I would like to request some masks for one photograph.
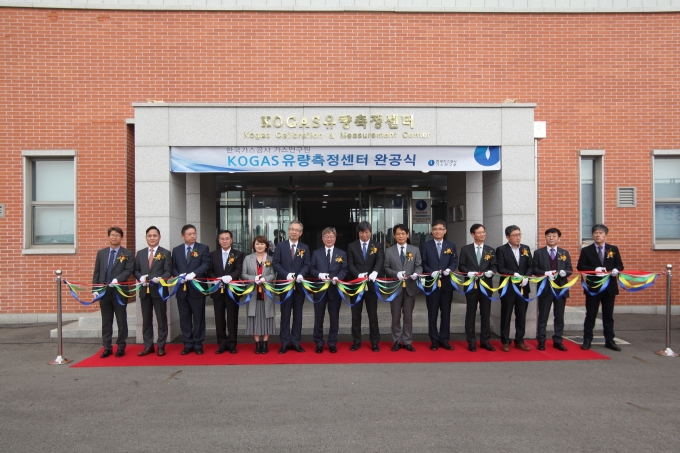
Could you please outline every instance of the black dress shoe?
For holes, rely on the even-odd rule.
[[[545,342],[538,342],[537,350],[541,351],[545,351]]]
[[[237,352],[236,346],[231,346],[229,349],[230,354],[236,354]]]
[[[330,353],[337,353],[337,347],[335,346],[329,346],[329,349]]]
[[[431,350],[434,351],[438,350],[439,345],[437,341],[432,341],[430,347]]]
[[[105,349],[100,356],[100,358],[106,358],[113,354],[111,349]]]
[[[375,344],[372,344],[372,351],[375,352],[379,352],[380,350],[379,345],[377,343],[373,343]]]
[[[609,340],[611,341],[606,341],[604,347],[614,351],[620,352],[621,350],[621,348],[613,341],[615,340]]]
[[[350,351],[354,351],[358,350],[361,346],[361,343],[355,343],[350,347]]]
[[[204,350],[201,348],[197,348],[196,347],[195,352],[197,355],[201,355],[204,354]]]
[[[180,355],[186,355],[192,352],[193,350],[193,348],[185,347],[180,353]]]
[[[220,354],[224,353],[226,349],[220,348],[218,348],[215,352],[215,354]]]
[[[394,352],[398,351],[400,349],[400,345],[398,341],[396,342],[395,342],[392,348],[390,349]]]
[[[484,349],[491,352],[495,351],[495,347],[494,347],[488,343],[481,343],[480,346],[481,349]]]
[[[125,349],[121,349],[119,348],[116,353],[115,356],[116,357],[123,357],[125,354]]]
[[[448,351],[454,350],[454,348],[449,342],[445,340],[446,341],[441,341],[439,344],[439,346],[446,350],[450,350]]]
[[[137,355],[141,357],[149,354],[154,352],[154,348],[152,347],[148,348],[144,348],[141,352],[140,351]]]
[[[279,354],[284,354],[288,351],[289,347],[288,345],[282,345],[279,351]]]
[[[294,345],[290,348],[293,350],[299,353],[303,353],[306,351],[299,345]]]
[[[416,351],[414,347],[410,344],[405,344],[404,343],[403,348],[410,352],[414,352]]]
[[[553,346],[554,348],[564,352],[568,351],[567,350],[567,348],[561,343],[553,343]]]
[[[472,343],[468,345],[468,350],[471,352],[475,352],[477,351],[476,344]]]
[[[323,346],[316,346],[315,352],[318,354],[321,354],[323,351]]]
[[[591,340],[585,340],[585,338],[581,347],[582,350],[589,350],[591,347]]]
[[[166,354],[166,352],[164,348],[159,347],[157,355],[160,356],[165,356]]]

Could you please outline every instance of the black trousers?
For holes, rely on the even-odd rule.
[[[205,296],[194,298],[190,297],[183,299],[177,299],[180,322],[180,327],[185,348],[202,348],[206,333],[205,314]]]
[[[323,332],[323,328],[326,310],[328,310],[329,318],[329,329],[328,340],[327,342],[329,346],[336,346],[338,338],[339,322],[339,314],[342,301],[341,299],[332,300],[325,296],[322,300],[314,304],[314,315],[315,319],[313,331],[313,340],[317,346],[324,346]]]
[[[450,322],[451,314],[452,292],[445,292],[439,288],[426,297],[426,304],[428,312],[428,332],[431,342],[450,341]],[[437,327],[437,318],[441,312],[441,316],[439,330]]]
[[[351,307],[352,318],[351,331],[354,343],[361,343],[362,337],[361,327],[363,307],[365,303],[369,324],[369,339],[372,345],[380,342],[380,335],[377,311],[378,301],[376,293],[369,291],[365,291],[361,300]],[[357,296],[352,296],[350,300],[353,304],[356,300]]]
[[[302,291],[294,290],[290,297],[285,302],[281,303],[280,338],[282,346],[288,346],[290,345],[299,346],[301,341],[302,319],[302,313],[305,296]],[[291,311],[293,319],[291,330]]]
[[[112,341],[114,313],[116,319],[118,330],[117,345],[119,350],[125,350],[126,346],[126,340],[128,336],[127,311],[126,298],[121,296],[121,300],[126,305],[120,305],[115,295],[115,288],[108,288],[107,294],[103,298],[99,300],[100,309],[102,318],[102,343],[105,349],[112,350]]]
[[[564,328],[564,315],[566,303],[566,298],[556,299],[552,292],[548,297],[538,297],[538,313],[537,336],[538,342],[545,342],[546,338],[546,330],[548,322],[551,305],[553,306],[554,322],[554,334],[552,338],[554,343],[562,343]]]
[[[527,302],[516,294],[513,288],[508,287],[505,296],[501,298],[501,338],[502,344],[510,344],[511,341],[509,337],[511,319],[514,309],[515,317],[515,327],[516,331],[514,340],[516,344],[524,342],[526,318]]]
[[[154,310],[156,315],[158,330],[158,336],[157,343],[159,348],[164,348],[166,343],[168,334],[167,315],[167,302],[160,298],[147,297],[140,299],[143,322],[143,339],[145,348],[152,348],[154,343],[153,320],[153,316]]]
[[[614,329],[614,324],[613,315],[615,299],[615,295],[603,294],[596,296],[586,295],[586,315],[584,323],[584,340],[588,340],[592,341],[593,335],[593,330],[601,302],[602,307],[602,318],[605,341],[611,341],[615,338]]]
[[[225,292],[218,298],[213,300],[215,319],[217,343],[220,350],[225,350],[231,347],[236,347],[237,343],[239,305],[234,302]]]
[[[489,298],[483,295],[479,289],[474,289],[469,293],[465,293],[466,301],[465,330],[466,338],[468,344],[476,344],[475,325],[477,308],[479,305],[480,319],[480,344],[489,344],[490,338],[490,320],[491,302]]]

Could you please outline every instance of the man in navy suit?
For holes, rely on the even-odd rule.
[[[174,248],[172,252],[173,275],[183,277],[178,283],[180,287],[176,295],[180,320],[180,325],[184,346],[181,355],[185,355],[193,351],[198,355],[204,354],[203,343],[206,334],[205,315],[205,295],[198,290],[191,282],[194,278],[206,278],[209,267],[209,246],[196,242],[197,236],[195,225],[188,224],[183,226],[181,232],[184,243]]]
[[[226,288],[210,294],[213,300],[218,348],[215,353],[220,355],[228,349],[232,355],[238,352],[236,348],[237,342],[238,320],[239,305],[231,297]],[[238,280],[241,275],[244,257],[242,252],[232,248],[233,238],[230,230],[221,230],[218,235],[219,249],[210,253],[210,265],[208,273],[210,278],[220,278],[223,285],[227,285],[233,280]]]
[[[153,225],[146,229],[146,239],[148,247],[138,251],[134,263],[134,277],[145,286],[139,293],[143,323],[143,334],[144,348],[137,356],[144,356],[154,352],[153,337],[153,314],[155,310],[158,328],[158,356],[165,356],[165,346],[168,334],[167,315],[167,301],[162,298],[167,297],[168,289],[159,285],[159,278],[167,279],[172,276],[172,269],[171,254],[169,250],[159,246],[161,238],[159,229]],[[162,292],[163,296],[159,292],[159,288]]]
[[[121,305],[118,301],[114,285],[120,282],[125,282],[134,270],[133,252],[120,246],[124,234],[122,229],[118,227],[110,227],[107,232],[108,236],[109,246],[98,251],[96,259],[92,282],[94,284],[109,284],[105,294],[99,301],[102,318],[102,338],[104,350],[100,357],[105,358],[112,354],[113,319],[115,314],[118,330],[116,358],[124,356],[126,347],[126,340],[128,335],[127,312],[127,305]],[[122,302],[127,304],[127,299]]]
[[[299,352],[306,352],[300,345],[302,325],[302,312],[305,296],[301,282],[309,271],[310,265],[310,257],[309,246],[298,241],[303,231],[303,224],[298,221],[292,221],[289,225],[288,234],[290,239],[279,242],[274,253],[272,264],[279,280],[296,281],[294,289],[289,297],[281,303],[281,317],[280,332],[281,346],[279,353],[284,354],[289,348]],[[293,317],[292,331],[290,320],[292,311]],[[287,296],[281,294],[282,299]]]
[[[517,284],[509,282],[505,293],[501,298],[501,330],[502,352],[509,352],[511,341],[509,337],[511,317],[514,309],[515,315],[515,347],[523,351],[531,350],[524,342],[527,302],[515,292],[516,287],[524,297],[528,297],[530,290],[527,276],[533,275],[533,261],[530,248],[521,242],[522,233],[519,227],[514,224],[505,228],[505,234],[508,242],[496,249],[497,268],[499,273],[505,275],[511,275],[515,277],[523,277],[521,282]]]
[[[311,258],[310,267],[310,275],[324,282],[331,281],[327,291],[314,294],[315,305],[314,303],[315,320],[313,334],[313,339],[316,345],[316,353],[322,353],[324,344],[323,333],[323,327],[326,309],[328,307],[330,326],[327,342],[331,353],[336,353],[339,325],[339,314],[342,301],[337,285],[338,280],[343,280],[347,273],[347,256],[345,252],[334,246],[337,235],[335,228],[329,227],[322,230],[322,239],[325,246],[314,251]]]
[[[615,342],[613,311],[616,296],[619,292],[616,277],[624,268],[618,247],[606,243],[608,228],[601,224],[597,224],[592,227],[594,243],[582,249],[577,266],[578,271],[595,271],[598,277],[602,277],[611,272],[611,277],[605,290],[596,296],[592,296],[584,290],[586,301],[586,316],[584,324],[584,338],[582,350],[590,349],[593,336],[593,330],[598,312],[600,303],[602,304],[602,317],[605,340],[605,347],[614,351],[622,350]],[[591,292],[597,292],[601,288],[593,288],[594,283],[587,277],[585,281]]]
[[[440,346],[447,350],[454,350],[453,346],[449,344],[450,336],[450,327],[451,305],[454,290],[449,275],[452,270],[456,270],[458,263],[458,257],[455,244],[444,239],[447,230],[445,220],[435,220],[432,224],[432,231],[433,239],[424,243],[421,252],[422,263],[424,272],[429,273],[440,273],[439,277],[443,274],[445,278],[439,278],[439,286],[430,294],[426,296],[426,303],[428,311],[428,332],[431,342],[430,349],[434,351]],[[441,311],[440,329],[437,329],[437,318]]]
[[[377,307],[378,301],[373,282],[377,279],[379,273],[383,271],[384,255],[383,245],[371,239],[372,228],[370,222],[362,221],[357,226],[359,239],[349,244],[347,252],[348,260],[348,270],[349,280],[360,278],[368,278],[369,282],[360,301],[356,302],[357,296],[351,296],[352,325],[351,329],[353,341],[350,351],[355,351],[360,348],[362,339],[361,326],[363,306],[365,302],[369,323],[369,338],[373,352],[379,352],[380,333],[378,323]]]
[[[546,275],[550,281],[555,281],[557,285],[562,286],[567,283],[567,278],[572,272],[572,262],[568,251],[557,246],[562,232],[556,228],[550,228],[545,231],[545,235],[547,247],[540,248],[534,252],[534,275]],[[545,350],[546,329],[551,305],[553,306],[554,324],[553,347],[561,351],[568,351],[563,344],[564,316],[566,300],[569,296],[569,290],[565,290],[562,297],[557,297],[562,290],[553,291],[549,281],[546,281],[544,289],[538,297],[538,321],[537,332],[538,350]]]

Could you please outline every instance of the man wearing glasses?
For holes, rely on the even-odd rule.
[[[279,242],[274,253],[272,264],[279,280],[296,281],[292,294],[286,298],[287,293],[282,295],[280,333],[281,347],[278,354],[284,354],[290,349],[300,352],[306,352],[300,345],[302,326],[302,312],[305,295],[301,282],[310,269],[310,257],[309,246],[298,241],[304,229],[302,223],[298,221],[293,221],[289,223],[288,233],[289,239]],[[293,315],[292,330],[290,325],[291,310]]]
[[[514,342],[517,349],[524,351],[531,350],[524,342],[527,302],[519,293],[528,298],[530,291],[527,277],[533,273],[533,260],[529,246],[521,243],[522,234],[520,228],[514,224],[505,228],[505,234],[508,242],[496,249],[497,265],[498,272],[503,276],[511,275],[517,278],[522,277],[521,282],[517,283],[508,282],[505,293],[501,298],[501,330],[502,352],[509,352],[511,341],[509,337],[511,317],[514,309],[515,317],[515,337]]]

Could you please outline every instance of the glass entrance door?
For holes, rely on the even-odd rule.
[[[370,204],[369,220],[373,228],[373,239],[383,244],[388,247],[394,244],[393,227],[399,223],[408,224],[408,209],[409,201],[407,193],[392,193],[378,192],[370,194]]]
[[[270,249],[271,253],[279,242],[287,239],[287,230],[289,222],[294,218],[293,199],[292,195],[283,193],[261,193],[253,192],[251,197],[252,203],[251,215],[250,242],[256,236],[261,235],[267,238],[270,242]],[[248,244],[248,251],[251,247],[251,243]]]

